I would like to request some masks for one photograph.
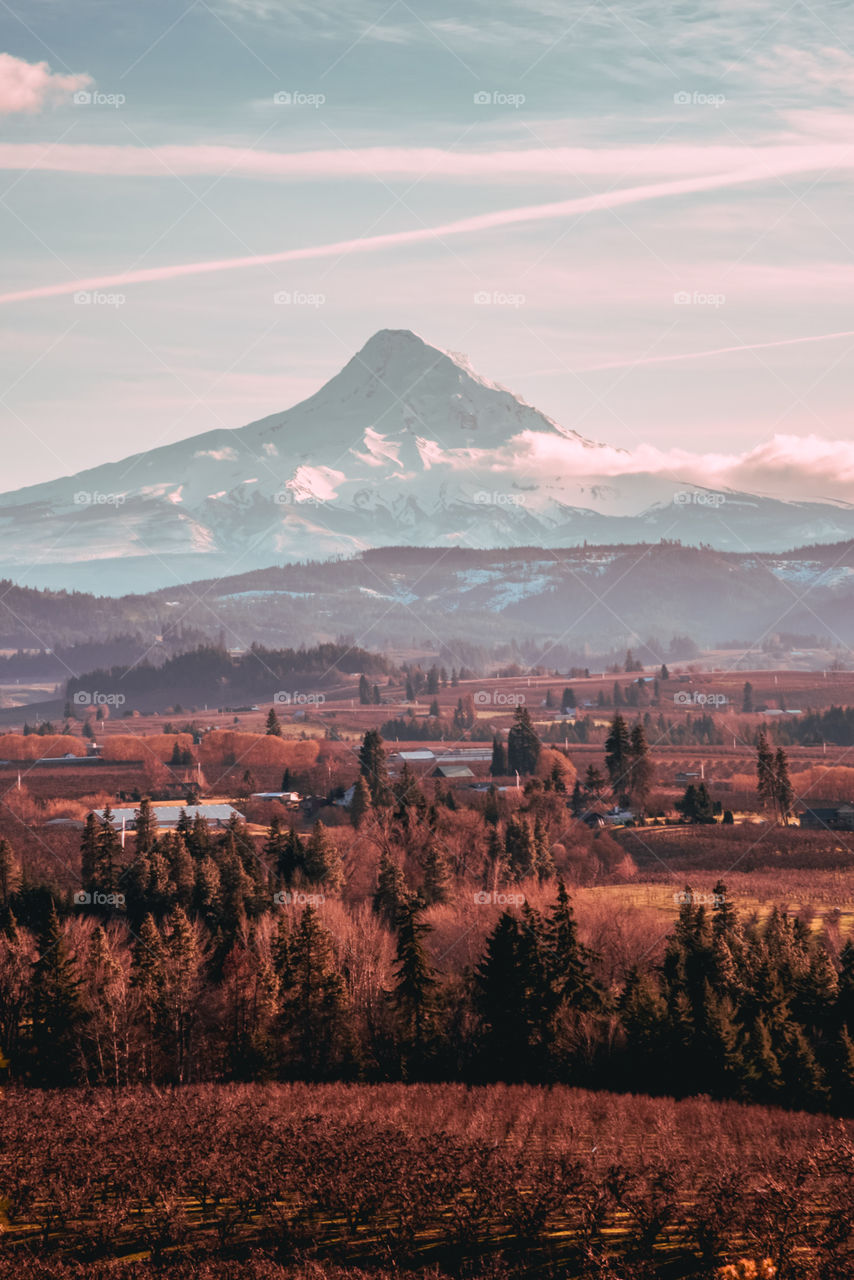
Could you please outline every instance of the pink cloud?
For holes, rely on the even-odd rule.
[[[808,145],[727,145],[665,144],[599,148],[577,147],[505,149],[483,152],[454,151],[421,147],[377,147],[296,152],[275,152],[220,145],[169,145],[150,148],[130,145],[58,144],[49,148],[34,143],[0,143],[0,169],[63,172],[94,176],[157,177],[206,175],[295,180],[386,177],[505,181],[517,177],[566,179],[577,176],[613,176],[625,179],[656,176],[694,176],[752,169],[758,176],[822,169],[835,170],[851,167],[854,150],[849,142],[812,142]]]
[[[854,442],[813,435],[801,436],[778,434],[742,453],[704,453],[675,448],[663,450],[647,443],[628,450],[607,446],[591,450],[578,443],[542,433],[525,432],[506,448],[485,458],[497,474],[518,475],[520,471],[547,484],[562,476],[587,484],[641,475],[717,488],[764,494],[790,500],[828,500],[850,502],[854,470]]]
[[[86,74],[68,74],[52,73],[47,62],[30,63],[6,53],[0,53],[0,115],[19,113],[33,114],[39,112],[47,105],[61,100],[91,83],[91,78]]]

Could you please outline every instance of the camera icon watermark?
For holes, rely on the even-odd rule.
[[[675,493],[672,500],[673,504],[679,506],[686,506],[693,505],[716,508],[726,504],[727,498],[725,494],[713,491],[687,490]]]
[[[120,909],[124,908],[126,901],[125,895],[121,893],[106,893],[98,891],[89,891],[79,890],[74,893],[73,898],[74,905],[79,906],[93,905],[98,906],[105,906]]]
[[[307,906],[316,907],[321,905],[327,900],[323,893],[310,893],[302,891],[289,890],[276,892],[273,896],[274,904],[280,906]]]
[[[309,293],[297,291],[278,291],[273,296],[273,302],[277,305],[309,306],[316,308],[323,306],[327,300],[326,295],[319,293]]]
[[[678,905],[705,906],[719,907],[731,901],[726,895],[712,892],[707,893],[688,891],[674,893],[673,900]]]
[[[526,295],[519,293],[513,293],[498,291],[481,291],[474,292],[473,299],[475,305],[486,305],[505,306],[518,308],[526,304]]]
[[[125,504],[126,498],[125,494],[107,494],[94,491],[77,491],[73,497],[74,505],[83,507],[102,506],[111,506],[117,508]]]
[[[698,291],[691,292],[683,290],[673,294],[673,302],[677,305],[687,305],[708,306],[717,308],[726,304],[726,296],[718,293],[706,293]]]
[[[285,706],[290,705],[298,706],[323,705],[326,701],[325,694],[317,692],[285,691],[279,691],[274,694],[273,701],[275,705]]]
[[[526,901],[526,897],[523,893],[495,890],[489,891],[483,890],[473,894],[473,901],[477,906],[492,905],[507,907],[522,907]]]
[[[473,94],[473,103],[477,106],[497,106],[510,107],[517,110],[526,103],[526,95],[522,93],[510,93],[502,91],[478,91]]]
[[[691,92],[683,91],[677,91],[673,97],[674,104],[678,106],[710,106],[717,110],[724,105],[727,101],[725,94],[712,94],[695,91]]]
[[[712,707],[718,709],[730,705],[730,699],[723,693],[706,693],[698,691],[679,690],[673,696],[673,703],[678,706],[693,706]]]
[[[127,100],[125,94],[109,94],[98,91],[78,90],[73,94],[72,103],[77,106],[105,106],[117,109],[125,105]]]
[[[519,494],[495,491],[479,491],[474,494],[473,500],[477,505],[490,506],[522,507],[526,506],[526,498],[524,494]]]
[[[73,296],[74,305],[109,306],[117,308],[124,305],[126,301],[126,296],[119,293],[106,293],[98,291],[91,291],[81,290],[75,292]]]
[[[274,503],[281,506],[321,506],[324,500],[310,494],[304,495],[296,493],[295,491],[284,487],[283,489],[276,492],[273,496]]]
[[[298,91],[278,91],[273,96],[273,103],[278,106],[312,107],[316,109],[325,104],[327,100],[325,93],[309,93]]]
[[[93,692],[83,690],[79,690],[74,693],[72,700],[77,707],[120,707],[126,704],[126,698],[123,694],[113,693],[106,694],[97,691]]]
[[[490,706],[503,707],[515,707],[524,706],[526,701],[524,694],[507,692],[499,689],[491,690],[479,690],[474,693],[472,699],[474,705],[478,707]]]

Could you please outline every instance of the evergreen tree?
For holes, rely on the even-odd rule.
[[[622,715],[618,713],[614,716],[605,744],[605,762],[614,798],[621,804],[627,803],[631,776],[632,746],[628,727]]]
[[[428,849],[424,863],[424,877],[420,892],[420,896],[427,905],[444,902],[447,897],[450,875],[448,866],[436,842],[431,842]]]
[[[697,786],[689,784],[681,800],[677,801],[675,806],[687,822],[706,825],[715,823],[714,806],[705,784],[703,781]]]
[[[580,942],[571,902],[563,880],[558,878],[556,900],[545,921],[544,930],[550,985],[558,1004],[569,1002],[576,1008],[593,1009],[600,1007],[603,999],[602,994],[593,979],[590,966],[594,957]]]
[[[405,762],[399,776],[392,789],[397,808],[397,817],[408,825],[413,814],[423,818],[427,808],[427,802],[419,783],[408,762]]]
[[[198,1013],[198,998],[201,987],[201,969],[203,961],[195,931],[183,909],[176,907],[170,914],[167,921],[167,934],[162,952],[160,999],[168,1057],[176,1083],[186,1083],[192,1076],[194,1064],[194,1042]]]
[[[595,765],[591,764],[587,768],[584,780],[584,790],[587,795],[595,800],[599,800],[606,784],[605,779]]]
[[[195,866],[183,839],[175,832],[164,842],[164,851],[168,865],[170,896],[172,900],[186,910],[191,907],[195,882]]]
[[[349,1056],[349,1009],[345,984],[337,968],[331,935],[321,924],[313,907],[307,906],[303,911],[298,925],[291,936],[289,947],[289,984],[283,991],[283,1026],[285,1033],[285,1065],[288,1073],[302,1079],[321,1080],[334,1078],[346,1063]]]
[[[0,907],[7,908],[10,899],[17,890],[20,883],[20,866],[10,845],[6,839],[0,837]]]
[[[785,1082],[779,1060],[774,1049],[772,1038],[764,1018],[760,1016],[753,1022],[744,1051],[745,1064],[744,1071],[744,1087],[751,1100],[769,1105],[779,1102],[782,1096]]]
[[[788,819],[790,815],[794,798],[794,791],[790,780],[787,755],[781,746],[776,753],[774,763],[774,789],[775,801],[783,824],[788,826]]]
[[[351,824],[357,829],[362,825],[372,808],[371,794],[365,777],[360,773],[355,782],[353,797],[349,811]]]
[[[521,951],[520,928],[517,920],[510,912],[504,912],[487,941],[485,954],[475,973],[477,1007],[484,1025],[483,1048],[483,1068],[487,1078],[516,1083],[526,1079],[530,1069],[530,1038],[524,1011],[530,996]]]
[[[727,998],[719,998],[707,980],[703,986],[703,999],[698,1024],[698,1043],[694,1046],[696,1058],[708,1091],[716,1096],[731,1096],[739,1092],[744,1078],[745,1066],[739,1045],[740,1036],[731,1001]]]
[[[490,775],[493,777],[506,777],[508,773],[507,755],[504,744],[499,734],[495,734],[493,738],[492,749],[492,758],[490,766]]]
[[[431,1035],[434,994],[437,981],[423,944],[423,938],[430,931],[428,926],[418,918],[419,906],[410,901],[400,914],[397,931],[395,981],[392,996],[400,1027],[405,1078],[410,1078],[424,1067]]]
[[[769,746],[764,731],[760,731],[757,737],[756,747],[757,755],[756,765],[757,769],[757,792],[761,803],[765,806],[771,806],[776,808],[776,779],[774,755]]]
[[[633,726],[630,737],[629,780],[629,797],[635,816],[643,818],[654,778],[654,770],[644,729],[642,723],[639,722]]]
[[[742,713],[747,714],[752,714],[754,710],[753,693],[753,685],[748,681],[746,681],[743,688]]]
[[[92,879],[93,890],[108,895],[116,892],[120,868],[121,848],[120,838],[114,828],[112,812],[107,804],[97,832],[96,853],[94,872]]]
[[[396,927],[401,911],[409,900],[409,893],[402,867],[384,850],[380,857],[376,886],[373,898],[373,910],[383,918],[389,927]]]
[[[551,845],[542,819],[538,814],[535,820],[533,833],[534,845],[534,865],[539,881],[543,882],[551,878],[554,874],[555,869],[551,851]]]
[[[80,992],[80,981],[68,951],[63,931],[55,906],[52,902],[50,912],[38,941],[38,959],[34,967],[31,994],[31,1036],[34,1055],[34,1072],[44,1086],[53,1087],[71,1084],[75,1078],[78,1062],[78,1037],[84,1018]]]
[[[137,854],[150,852],[157,838],[158,829],[150,798],[143,797],[135,814],[135,849]]]
[[[274,707],[271,707],[267,717],[265,731],[267,736],[282,738],[282,730],[280,721]]]
[[[320,885],[333,894],[339,890],[343,881],[343,870],[340,856],[337,847],[331,839],[324,824],[318,819],[305,846],[304,871],[306,879],[310,884]]]
[[[507,866],[514,879],[521,881],[534,873],[536,862],[536,849],[532,827],[528,818],[514,815],[508,821],[505,832],[505,853]]]
[[[528,708],[519,705],[514,712],[514,721],[508,733],[507,746],[508,771],[512,773],[517,772],[521,775],[530,775],[535,772],[539,759],[541,744],[533,725]]]
[[[81,841],[81,883],[84,891],[91,892],[93,888],[98,858],[99,843],[98,838],[98,822],[94,813],[90,812],[87,816]]]
[[[391,798],[386,759],[382,738],[377,730],[370,729],[365,733],[359,756],[361,777],[364,777],[370,791],[372,804],[377,807],[387,807],[390,803]]]

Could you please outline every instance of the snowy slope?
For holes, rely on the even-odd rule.
[[[597,456],[607,449],[561,426],[507,390],[478,376],[463,358],[428,345],[409,331],[383,331],[376,333],[342,371],[302,404],[234,431],[218,430],[65,478],[0,496],[0,574],[28,585],[77,588],[111,593],[152,589],[184,581],[245,571],[275,563],[348,554],[372,546],[550,547],[673,539],[736,550],[769,550],[854,536],[854,509],[843,504],[789,503],[743,494],[710,495],[697,486],[650,475],[607,476],[596,477]],[[585,456],[584,475],[528,467],[533,442],[568,445],[567,457]]]

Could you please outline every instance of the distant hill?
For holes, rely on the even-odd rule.
[[[382,548],[352,558],[281,566],[118,599],[24,589],[0,583],[0,649],[58,649],[61,656],[49,655],[52,671],[59,665],[66,677],[97,666],[148,659],[156,664],[205,640],[242,650],[256,642],[278,649],[341,639],[373,651],[409,645],[468,644],[490,648],[511,642],[559,645],[561,653],[608,652],[633,640],[687,635],[705,647],[738,637],[759,643],[765,635],[780,632],[825,635],[834,646],[854,645],[854,542],[771,555],[736,554],[669,543],[546,550],[534,547],[481,551],[441,548]],[[100,653],[91,646],[111,642]]]

